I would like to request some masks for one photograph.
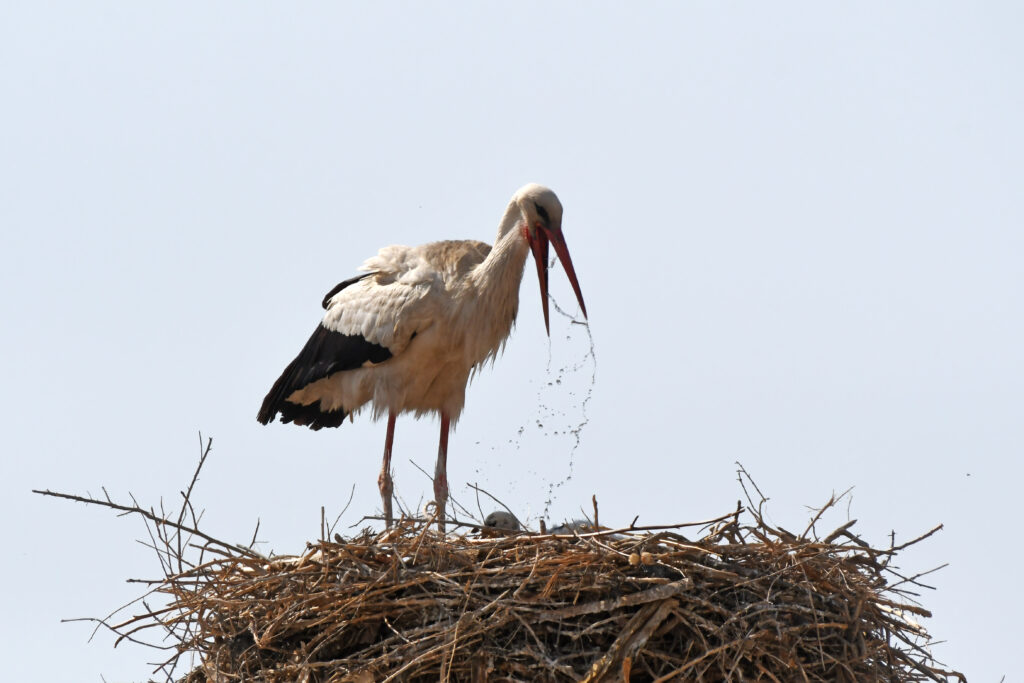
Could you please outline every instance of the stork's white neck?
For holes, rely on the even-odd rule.
[[[464,311],[476,321],[476,335],[473,361],[478,362],[497,353],[511,330],[517,313],[519,289],[530,248],[522,233],[522,213],[514,201],[509,205],[501,222],[496,239],[487,257],[468,275],[472,285],[467,292],[472,298],[472,302],[468,302]]]
[[[521,212],[516,203],[512,201],[507,208],[501,222],[492,248],[487,257],[475,270],[473,275],[478,291],[478,295],[495,296],[502,298],[510,297],[516,302],[526,259],[529,252],[529,246],[522,233],[523,225]]]

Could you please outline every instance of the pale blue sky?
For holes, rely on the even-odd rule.
[[[328,433],[254,421],[262,396],[316,325],[322,295],[383,245],[449,238],[492,239],[507,198],[526,181],[550,185],[565,205],[564,227],[590,314],[598,367],[571,481],[557,490],[552,516],[572,516],[597,493],[607,523],[688,521],[726,513],[740,495],[733,462],[741,460],[770,497],[773,520],[800,529],[810,507],[851,486],[857,530],[879,545],[893,528],[904,541],[942,522],[947,529],[902,558],[908,573],[949,562],[923,597],[940,659],[978,681],[1012,680],[1024,601],[1006,569],[1024,562],[1010,542],[1024,473],[1024,92],[1021,6],[1011,2],[797,3],[219,3],[106,3],[11,3],[0,12],[0,250],[4,537],[5,675],[14,680],[144,681],[152,655],[102,636],[86,645],[89,628],[59,618],[102,615],[138,593],[125,579],[159,574],[138,522],[28,494],[38,487],[174,502],[198,457],[197,430],[214,437],[214,452],[196,492],[209,534],[247,540],[258,517],[265,551],[295,552],[318,533],[321,504],[336,512],[357,486],[344,526],[379,508],[375,483],[385,429],[365,418]],[[466,483],[476,481],[531,516],[542,511],[548,482],[568,477],[571,439],[543,435],[575,426],[590,382],[590,363],[547,388],[561,366],[586,360],[586,337],[555,315],[550,346],[544,336],[535,275],[526,271],[519,322],[503,357],[475,381],[449,451],[452,495],[471,503]],[[395,447],[397,491],[413,505],[431,491],[410,460],[432,470],[437,421],[399,420]],[[554,294],[564,307],[573,303],[563,275],[554,273]]]

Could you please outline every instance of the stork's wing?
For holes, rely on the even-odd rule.
[[[434,313],[429,297],[435,278],[409,277],[409,271],[379,270],[346,280],[335,287],[324,298],[325,316],[296,358],[286,367],[265,398],[257,419],[266,425],[279,413],[282,421],[316,428],[340,426],[348,414],[342,410],[322,410],[319,401],[304,405],[287,400],[293,393],[337,373],[382,363],[403,352],[415,335],[431,323]]]

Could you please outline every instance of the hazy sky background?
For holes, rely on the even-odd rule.
[[[1015,544],[1024,453],[1024,12],[1018,2],[920,3],[172,3],[8,3],[0,13],[0,246],[3,484],[4,677],[13,680],[144,681],[159,654],[124,645],[60,618],[104,615],[141,592],[124,579],[160,575],[140,521],[28,493],[44,487],[175,504],[198,458],[198,430],[214,439],[214,450],[193,498],[206,509],[204,530],[227,540],[247,541],[259,518],[264,552],[297,553],[319,533],[320,505],[336,515],[356,485],[342,530],[380,509],[376,484],[385,426],[365,418],[324,433],[254,420],[264,393],[319,321],[321,296],[383,245],[453,238],[493,239],[504,206],[517,187],[535,180],[553,187],[565,206],[564,229],[588,306],[596,365],[584,329],[555,314],[550,343],[544,335],[535,274],[526,270],[518,325],[502,358],[474,381],[449,452],[452,495],[475,508],[467,483],[478,482],[536,522],[551,482],[558,482],[549,518],[574,517],[597,494],[605,523],[691,521],[727,513],[741,495],[733,463],[741,460],[769,497],[772,520],[797,529],[832,492],[854,487],[848,513],[872,543],[906,540],[942,522],[946,529],[902,557],[901,569],[914,573],[948,562],[922,597],[941,660],[977,681],[1019,680],[1020,553]],[[432,472],[438,422],[399,420],[395,448],[397,491],[414,508],[430,495],[430,483],[409,460]],[[551,276],[556,300],[576,310],[561,270]],[[565,433],[586,420],[578,451]],[[825,524],[845,522],[845,507]]]

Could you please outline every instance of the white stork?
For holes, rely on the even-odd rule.
[[[286,368],[266,396],[257,417],[265,425],[279,414],[282,421],[315,429],[340,426],[346,417],[371,402],[374,419],[388,415],[382,470],[378,480],[387,526],[392,524],[392,496],[391,457],[396,417],[407,411],[419,416],[432,412],[440,414],[440,439],[434,479],[434,494],[442,531],[448,494],[446,470],[448,432],[463,410],[467,383],[473,371],[498,354],[510,332],[517,313],[519,288],[528,252],[533,252],[538,273],[545,324],[549,332],[547,263],[549,243],[554,245],[585,316],[587,312],[561,228],[562,206],[554,192],[537,184],[528,184],[515,193],[502,216],[494,246],[473,240],[435,242],[415,247],[387,246],[360,267],[366,273],[337,284],[324,298],[325,316],[300,353]]]

